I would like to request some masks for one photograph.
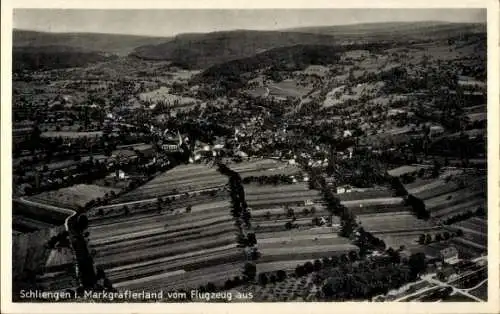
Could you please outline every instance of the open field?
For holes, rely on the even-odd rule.
[[[120,197],[116,202],[122,202],[135,201],[155,198],[160,196],[185,193],[188,192],[194,192],[207,189],[217,189],[221,188],[227,184],[227,178],[219,173],[215,168],[210,168],[201,164],[192,164],[190,165],[181,165],[169,170],[158,176],[144,185]]]
[[[448,206],[439,210],[435,210],[431,212],[431,217],[442,219],[446,219],[455,215],[470,211],[474,212],[478,207],[482,206],[485,208],[487,207],[487,203],[484,197],[477,196],[458,204],[452,206]]]
[[[310,87],[299,86],[295,80],[288,79],[277,83],[275,82],[268,84],[270,85],[258,87],[250,90],[247,92],[253,97],[266,97],[287,98],[287,97],[298,98],[304,96],[312,90]]]
[[[89,202],[98,198],[102,199],[113,190],[116,194],[121,190],[111,188],[93,185],[79,184],[69,187],[60,189],[55,191],[44,192],[28,198],[30,200],[41,203],[55,206],[63,208],[67,208],[78,209],[79,207],[83,207]]]
[[[469,219],[455,223],[455,224],[451,225],[452,228],[462,230],[463,234],[463,239],[469,241],[473,243],[472,247],[482,248],[487,249],[487,223],[486,219],[478,217],[474,217]]]
[[[200,165],[188,165],[175,168],[136,190],[134,198],[140,200],[156,195],[163,187],[172,186],[189,195],[173,199],[168,203],[158,203],[154,198],[152,202],[128,203],[130,208],[128,214],[124,213],[120,204],[105,206],[104,211],[116,210],[122,212],[109,219],[105,217],[94,216],[91,221],[89,247],[96,252],[95,261],[96,265],[104,268],[109,279],[119,288],[137,291],[144,289],[181,289],[196,288],[209,282],[221,285],[228,279],[241,274],[244,257],[242,249],[236,246],[236,237],[237,231],[232,217],[229,212],[230,206],[228,193],[220,193],[215,195],[193,194],[195,188],[216,188],[227,183],[227,178],[219,174],[215,169]],[[188,205],[192,210],[186,212]]]
[[[285,80],[278,83],[274,83],[269,86],[269,96],[280,97],[301,97],[307,94],[311,89],[306,87],[300,86],[293,80]]]
[[[258,248],[261,255],[257,263],[257,271],[262,272],[293,268],[302,261],[315,259],[327,256],[346,254],[351,251],[357,251],[358,247],[351,244],[349,240],[338,236],[336,228],[322,228],[314,227],[312,221],[314,217],[327,217],[331,215],[322,204],[320,192],[315,190],[309,190],[306,182],[289,185],[261,185],[249,184],[245,185],[246,200],[252,211],[252,224],[255,230],[258,244]],[[289,230],[286,228],[286,224],[291,221],[286,208],[293,210],[296,219],[292,223],[295,227]],[[339,220],[334,216],[333,224],[338,226]],[[307,200],[314,201],[305,205]],[[261,270],[260,264],[264,265]]]
[[[372,233],[377,237],[385,241],[387,247],[391,247],[395,249],[404,246],[410,249],[420,247],[418,243],[419,236],[424,233],[432,235],[443,230],[439,227],[432,224],[426,221],[417,219],[411,212],[402,212],[382,213],[356,216],[364,229]]]
[[[387,189],[366,189],[366,191],[355,191],[346,193],[336,194],[337,198],[341,201],[351,201],[368,199],[383,198],[389,198],[393,196],[393,192],[391,190]]]
[[[404,204],[403,198],[399,197],[381,197],[379,198],[363,198],[355,199],[347,201],[342,201],[341,203],[352,211],[356,215],[364,215],[375,214],[392,213],[405,212],[410,210],[410,207]]]
[[[400,232],[422,231],[431,230],[436,228],[426,221],[417,219],[411,212],[400,212],[398,213],[375,214],[365,215],[360,215],[357,217],[366,231],[373,232],[385,233]]]

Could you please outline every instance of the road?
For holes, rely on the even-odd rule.
[[[486,282],[487,282],[487,278],[475,286],[471,288],[462,289],[454,287],[453,283],[461,280],[468,276],[472,275],[481,270],[481,269],[473,272],[464,274],[460,277],[455,279],[449,283],[445,283],[441,281],[433,279],[436,275],[436,273],[432,273],[422,276],[422,279],[416,283],[428,282],[432,285],[425,288],[417,291],[411,294],[403,296],[393,301],[400,302],[419,295],[423,295],[425,293],[436,289],[440,287],[451,287],[453,290],[451,295],[456,294],[461,294],[476,301],[481,302],[485,302],[485,301],[470,294],[469,292],[477,288]],[[482,256],[473,259],[472,262],[478,262],[487,260],[487,256]]]

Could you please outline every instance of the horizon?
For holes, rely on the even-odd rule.
[[[372,25],[397,23],[400,24],[423,23],[431,23],[454,24],[486,24],[486,22],[453,22],[434,20],[420,20],[418,21],[408,21],[406,22],[398,21],[359,23],[354,23],[330,25],[317,25],[295,28],[271,29],[228,29],[216,31],[202,32],[195,32],[179,33],[172,36],[168,36],[148,35],[124,33],[97,32],[83,32],[73,31],[69,32],[59,31],[40,31],[33,29],[12,28],[15,31],[19,31],[34,32],[52,34],[87,34],[106,35],[129,36],[152,37],[150,38],[158,37],[162,37],[166,38],[189,34],[204,34],[217,33],[241,31],[248,31],[265,32],[274,31],[278,32],[283,31],[295,32],[299,29],[331,27],[356,26],[357,25]]]
[[[201,34],[242,30],[251,31],[291,31],[298,28],[349,26],[369,24],[400,23],[420,23],[427,22],[472,24],[477,23],[486,24],[486,9],[376,9],[287,9],[229,10],[116,10],[48,9],[14,9],[13,30],[32,31],[58,34],[71,33],[79,33],[121,35],[152,37],[172,37],[182,34]],[[377,14],[373,14],[373,10],[378,10]]]

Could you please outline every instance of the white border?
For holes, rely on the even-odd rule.
[[[499,90],[499,1],[495,0],[398,0],[371,0],[330,1],[326,0],[289,0],[285,1],[257,0],[250,1],[240,0],[199,1],[163,0],[124,0],[120,1],[102,0],[73,0],[29,1],[3,0],[1,4],[1,41],[2,45],[1,72],[1,184],[1,254],[1,313],[157,313],[254,313],[259,310],[265,313],[330,313],[334,312],[363,313],[494,313],[500,312],[499,303],[499,236],[499,204],[498,193],[500,173],[498,168],[499,154]],[[11,78],[12,8],[95,8],[132,9],[161,8],[165,9],[226,8],[256,9],[261,8],[465,8],[488,8],[488,175],[488,198],[489,218],[488,247],[489,297],[487,303],[370,303],[366,302],[320,303],[252,303],[230,304],[198,304],[192,303],[170,304],[87,304],[83,303],[65,304],[11,304],[11,271],[12,267],[11,252],[11,168]]]

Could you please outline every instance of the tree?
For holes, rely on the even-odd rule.
[[[126,204],[123,208],[125,215],[129,215],[130,213],[130,211],[127,205]]]
[[[336,267],[339,264],[340,260],[338,256],[335,255],[330,258],[330,263],[332,267]]]
[[[425,234],[422,234],[419,236],[418,243],[422,245],[426,242],[426,238]]]
[[[444,232],[443,236],[445,240],[446,240],[450,239],[450,234],[447,230],[446,232]]]
[[[304,269],[307,274],[312,273],[314,271],[314,267],[313,263],[312,263],[309,261],[304,264]]]
[[[255,264],[247,262],[246,264],[245,262],[243,273],[246,282],[255,280],[256,272],[256,268]]]
[[[216,288],[215,284],[211,282],[210,282],[208,283],[207,283],[206,287],[206,291],[209,292],[215,292]]]
[[[441,168],[441,164],[436,160],[434,160],[434,163],[432,172],[432,176],[433,178],[437,178],[439,175]]]
[[[285,225],[285,229],[288,230],[292,229],[292,223],[290,222],[286,222]]]
[[[358,253],[355,251],[351,251],[348,253],[350,261],[354,261],[358,260]]]
[[[438,242],[442,240],[442,236],[441,233],[437,233],[435,236],[435,241]]]
[[[258,279],[260,284],[264,286],[268,283],[268,276],[264,273],[260,273]]]
[[[409,264],[410,270],[414,278],[415,277],[416,277],[425,270],[427,265],[426,262],[426,257],[424,253],[419,252],[419,253],[412,254],[409,259]]]
[[[253,246],[257,244],[257,242],[256,238],[255,233],[251,232],[253,233],[248,233],[247,238],[247,245],[249,246]]]
[[[355,229],[356,225],[356,223],[352,214],[348,213],[342,217],[341,224],[341,228],[339,234],[340,236],[344,237],[349,238]]]
[[[86,215],[79,215],[77,219],[77,227],[80,232],[81,232],[87,229],[89,225],[89,223],[88,219]]]
[[[306,273],[305,269],[303,265],[298,265],[295,270],[295,273],[297,277],[301,277],[305,275]]]
[[[236,277],[233,277],[232,281],[234,286],[239,286],[242,282],[241,278],[238,276],[234,276]]]
[[[426,237],[425,244],[428,244],[432,242],[432,236],[429,234],[427,234]]]
[[[280,281],[280,282],[285,280],[287,276],[285,271],[283,270],[279,270],[277,273],[277,280]]]
[[[321,269],[323,266],[321,262],[322,261],[316,260],[315,259],[313,266],[314,271],[318,271],[321,270]]]
[[[457,236],[460,237],[464,235],[462,234],[464,234],[462,229],[458,229],[456,232]]]
[[[186,213],[190,213],[192,209],[192,206],[190,205],[189,204],[186,208]]]
[[[277,279],[276,275],[271,275],[269,279],[270,282],[274,284],[275,283],[276,283],[278,279]]]
[[[224,285],[224,289],[228,290],[234,288],[234,284],[232,280],[228,279],[228,281],[227,279]]]

